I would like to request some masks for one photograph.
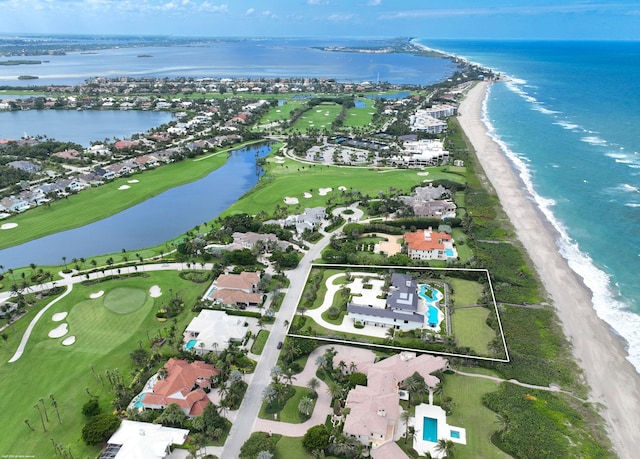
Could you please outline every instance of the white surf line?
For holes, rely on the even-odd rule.
[[[48,304],[41,310],[37,313],[28,326],[14,355],[8,362],[12,363],[18,360],[22,355],[25,349],[31,333],[35,326],[39,320],[46,312],[50,307],[66,296],[72,291],[74,283],[70,282],[67,287],[67,291],[52,301]]]

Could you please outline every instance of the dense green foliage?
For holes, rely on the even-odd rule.
[[[121,419],[110,413],[104,413],[92,417],[85,425],[82,430],[82,438],[85,443],[89,445],[94,445],[106,441],[117,429],[120,425]]]
[[[270,435],[265,432],[253,432],[247,441],[242,445],[240,452],[240,459],[256,459],[259,453],[263,451],[267,451],[273,454],[275,451],[275,443]]]
[[[320,424],[309,429],[304,436],[302,443],[305,448],[310,451],[317,450],[324,450],[329,444],[329,436],[330,434],[327,428],[324,424]]]
[[[484,400],[485,405],[499,414],[499,432],[494,435],[494,441],[504,450],[516,458],[535,458],[539,459],[567,457],[594,458],[612,457],[608,451],[585,430],[582,414],[570,406],[571,402],[548,392],[536,391],[511,384],[502,384],[498,391],[485,395]],[[582,441],[575,442],[576,437]]]

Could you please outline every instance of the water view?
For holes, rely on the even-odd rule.
[[[157,245],[169,240],[196,226],[214,218],[230,206],[257,183],[262,171],[256,165],[256,155],[263,157],[271,152],[271,145],[264,144],[232,151],[225,165],[200,180],[171,189],[155,197],[110,217],[88,225],[48,236],[0,251],[0,259],[5,268],[15,268],[35,263],[39,265],[49,265],[60,264],[63,256],[70,260],[74,258],[86,258],[102,254],[119,252],[123,249],[134,250]],[[142,174],[139,183],[132,183],[131,187],[143,185],[144,179]]]
[[[93,141],[111,140],[115,137],[122,139],[137,133],[142,133],[173,120],[173,114],[166,112],[139,111],[89,110],[84,111],[66,110],[25,110],[23,111],[0,112],[0,139],[18,139],[24,136],[45,136],[60,141],[67,141],[74,142],[86,147]]]

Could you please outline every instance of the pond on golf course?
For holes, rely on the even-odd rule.
[[[245,193],[256,185],[263,171],[256,164],[256,157],[264,157],[272,151],[269,144],[259,144],[232,151],[225,165],[197,181],[170,189],[148,200],[105,219],[74,229],[54,234],[0,251],[0,262],[6,269],[26,266],[32,263],[39,265],[60,265],[64,256],[68,260],[75,258],[87,258],[103,254],[120,252],[123,248],[129,251],[157,245],[169,240],[215,217],[229,207]],[[20,231],[18,227],[5,231]]]

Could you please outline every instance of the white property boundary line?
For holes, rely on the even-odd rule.
[[[420,352],[425,353],[439,355],[504,363],[510,362],[510,358],[502,325],[497,305],[489,272],[487,269],[468,268],[446,268],[424,267],[391,266],[381,265],[359,265],[337,264],[324,264],[312,263],[305,281],[305,287],[313,268],[318,268],[367,269],[373,269],[425,271],[452,271],[484,273],[487,278],[495,313],[498,323],[506,358],[504,359],[471,355],[433,351],[428,350],[386,345],[376,344],[364,342],[344,340],[319,336],[312,336],[292,334],[287,333],[287,336],[317,340],[342,344],[375,347],[404,351]],[[297,300],[298,307],[305,288],[303,288]]]

